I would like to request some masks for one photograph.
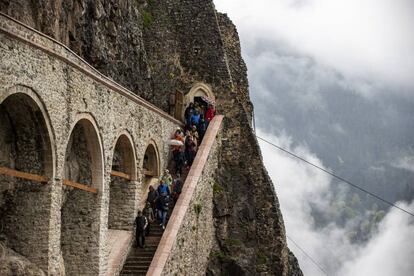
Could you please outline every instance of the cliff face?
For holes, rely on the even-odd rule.
[[[214,197],[214,217],[216,232],[216,242],[206,274],[211,275],[302,275],[296,260],[287,247],[283,221],[274,187],[264,167],[259,147],[251,127],[253,107],[249,98],[246,67],[241,57],[238,35],[235,27],[226,15],[217,13],[211,0],[154,1],[136,0],[117,1],[113,0],[69,0],[65,1],[1,0],[0,5],[1,11],[63,42],[103,73],[168,112],[170,95],[176,91],[188,92],[195,83],[202,82],[210,86],[216,97],[218,113],[225,114],[222,145],[219,151],[219,161]]]

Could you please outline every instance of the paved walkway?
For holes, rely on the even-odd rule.
[[[133,236],[131,231],[108,229],[108,244],[110,252],[108,259],[108,271],[107,275],[116,275],[119,270],[122,269],[118,266],[123,263],[123,262],[127,256],[128,252],[130,246],[129,246],[132,241]]]

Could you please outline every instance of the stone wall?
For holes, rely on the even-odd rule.
[[[20,155],[22,162],[28,164],[27,168],[22,165],[15,168],[49,176],[51,182],[42,186],[37,183],[27,183],[19,180],[17,188],[12,190],[4,187],[9,185],[10,179],[1,178],[1,187],[3,196],[1,208],[9,208],[10,219],[4,218],[6,225],[4,233],[11,244],[22,241],[30,245],[24,246],[11,246],[20,254],[30,259],[47,273],[60,275],[64,263],[67,267],[69,262],[79,263],[84,260],[83,272],[75,271],[67,274],[102,275],[106,272],[107,245],[106,238],[108,227],[109,197],[114,146],[120,134],[126,131],[131,135],[136,158],[133,165],[138,169],[138,179],[130,183],[136,186],[134,213],[137,211],[138,203],[143,201],[147,192],[142,183],[142,166],[144,154],[148,144],[154,143],[158,151],[159,168],[165,168],[169,159],[169,149],[167,142],[179,123],[151,105],[138,98],[117,84],[99,74],[72,53],[57,43],[2,16],[0,16],[0,27],[3,31],[0,35],[0,98],[1,108],[10,108],[8,101],[10,95],[21,93],[34,101],[44,113],[38,111],[37,115],[42,116],[47,127],[42,132],[42,136],[34,135],[28,140],[37,141],[33,138],[47,136],[45,147],[51,147],[50,161],[41,159],[31,162],[24,156]],[[86,137],[94,136],[94,147],[87,141],[87,150],[82,149],[82,137],[74,143],[69,139],[78,131],[75,125],[82,120],[94,126],[86,131]],[[92,174],[92,186],[98,189],[98,194],[90,194],[84,191],[68,189],[61,184],[65,178],[90,184],[88,173]],[[87,238],[93,245],[89,249],[87,258],[75,250]],[[4,197],[5,193],[14,192],[20,205],[10,205]],[[82,165],[91,157],[92,167]],[[75,163],[70,160],[71,152],[77,152],[74,156]],[[36,142],[37,152],[44,147]],[[19,239],[12,235],[12,231],[19,234]],[[24,115],[21,120],[28,120],[30,116]],[[79,168],[68,174],[69,168]],[[2,126],[6,121],[2,115],[1,120]],[[30,220],[24,219],[25,215],[32,216]],[[13,166],[10,162],[6,164],[2,161],[2,165]],[[77,240],[71,234],[83,238]],[[9,224],[11,219],[18,223]],[[11,151],[6,146],[3,151]],[[65,250],[68,245],[73,249]],[[86,226],[77,228],[73,225]],[[73,146],[69,151],[68,144]]]
[[[179,229],[170,254],[163,271],[163,275],[205,275],[211,250],[213,246],[214,239],[213,202],[212,200],[214,187],[216,187],[216,174],[218,163],[218,157],[221,139],[220,134],[214,143],[196,186],[193,196],[190,201],[188,210],[185,214],[184,219]]]
[[[206,83],[216,96],[218,113],[226,115],[223,132],[223,149],[220,153],[219,163],[218,182],[224,191],[215,201],[215,211],[216,243],[208,270],[210,274],[227,274],[234,271],[247,274],[261,274],[285,275],[301,270],[288,264],[294,257],[289,258],[283,221],[274,187],[264,168],[258,144],[251,127],[253,109],[249,98],[246,68],[240,53],[240,44],[236,29],[227,16],[217,13],[212,0],[123,1],[121,5],[111,0],[83,1],[44,1],[38,5],[32,5],[30,0],[4,1],[0,4],[1,10],[60,40],[79,54],[102,72],[111,76],[167,112],[172,110],[169,102],[171,94],[180,91],[186,95],[196,83]],[[107,95],[103,92],[98,96],[92,97],[92,101],[108,101]],[[63,75],[69,79],[79,77],[68,70]],[[115,38],[114,33],[119,34],[119,40]],[[72,86],[70,90],[82,90]],[[56,73],[59,79],[59,68]]]
[[[135,217],[134,213],[136,201],[136,194],[137,190],[133,182],[116,176],[111,176],[110,189],[109,211],[108,224],[108,229],[130,230],[130,225],[133,224]]]

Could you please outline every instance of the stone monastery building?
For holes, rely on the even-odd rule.
[[[237,30],[226,15],[218,13],[210,0],[151,1],[141,0],[54,1],[0,0],[0,275],[121,275],[127,275],[125,267],[130,257],[137,257],[135,267],[145,266],[146,275],[302,275],[296,259],[287,246],[283,221],[274,187],[263,165],[260,150],[252,128],[253,106],[249,99],[246,67],[241,57]],[[133,224],[138,211],[144,209],[149,185],[156,186],[164,170],[170,166],[171,152],[169,141],[177,128],[183,128],[184,108],[201,97],[209,98],[217,104],[217,114],[209,126],[184,183],[183,190],[164,231],[153,230],[159,235],[151,256],[133,249]]]

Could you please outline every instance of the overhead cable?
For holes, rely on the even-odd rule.
[[[381,197],[355,184],[329,171],[293,153],[267,140],[263,138],[256,135],[257,138],[278,149],[314,167],[320,170],[341,181],[377,199],[389,205],[414,217],[414,213],[411,212],[393,203],[388,200]]]
[[[317,262],[303,249],[291,238],[288,236],[286,236],[299,250],[303,252],[304,255],[308,258],[309,258],[310,261],[316,265],[318,269],[322,271],[325,275],[328,275],[328,273],[323,269],[321,265]]]

